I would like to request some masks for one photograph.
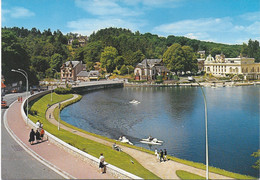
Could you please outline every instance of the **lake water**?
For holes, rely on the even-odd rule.
[[[204,103],[202,94],[200,88],[196,87],[127,87],[94,91],[84,95],[82,100],[64,109],[61,113],[61,119],[73,125],[88,131],[114,139],[118,139],[120,135],[124,135],[132,141],[134,145],[144,147],[153,151],[155,147],[159,149],[167,149],[168,153],[179,158],[190,160],[196,162],[200,162],[205,164],[205,132]],[[208,108],[208,126],[209,148],[209,165],[230,171],[253,176],[259,177],[259,172],[251,167],[257,159],[250,156],[251,154],[259,149],[259,92],[260,86],[249,86],[245,87],[204,88],[207,100]],[[148,137],[150,135],[164,141],[162,146],[150,146],[140,143],[140,139]],[[140,101],[140,104],[132,104],[128,102],[134,99]]]

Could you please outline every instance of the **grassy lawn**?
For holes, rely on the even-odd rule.
[[[181,170],[177,170],[176,172],[177,176],[181,179],[207,179],[203,177],[189,172]]]
[[[118,167],[136,175],[145,179],[161,179],[151,172],[146,169],[132,157],[125,153],[112,150],[112,148],[102,144],[93,141],[74,134],[70,132],[66,131],[62,129],[58,131],[56,126],[55,126],[45,119],[45,113],[47,109],[47,105],[55,104],[56,103],[73,97],[73,95],[58,95],[55,93],[53,93],[53,102],[50,101],[50,94],[46,95],[35,101],[31,105],[31,109],[37,111],[37,115],[29,115],[29,117],[34,123],[38,120],[43,123],[43,126],[45,130],[64,141],[98,158],[101,152],[104,153],[105,158],[108,163]],[[130,162],[133,160],[134,164]]]

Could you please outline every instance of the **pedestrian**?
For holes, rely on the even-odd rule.
[[[37,143],[40,141],[38,140],[42,140],[40,138],[40,134],[38,130],[37,129],[35,134]]]
[[[49,115],[49,119],[51,119],[51,112]]]
[[[163,152],[161,148],[160,153],[160,161],[161,163],[164,159],[163,158]]]
[[[34,143],[35,139],[35,133],[33,129],[32,128],[29,136],[29,141],[31,145]]]
[[[157,157],[158,152],[156,147],[155,150],[155,154]]]
[[[43,123],[41,121],[40,123],[40,129],[44,128],[43,127]]]
[[[164,151],[164,161],[165,161],[169,160],[167,158],[167,152],[165,148]]]
[[[39,119],[36,123],[37,129],[41,128],[40,127],[40,124]]]
[[[101,153],[99,158],[100,162],[99,164],[99,168],[101,168],[101,172],[102,174],[107,172],[106,171],[105,159],[103,155],[103,153]]]
[[[18,102],[20,102],[20,96],[18,96]]]
[[[20,100],[22,103],[22,96],[20,96]]]
[[[44,135],[45,131],[44,133],[44,129],[41,129],[40,134],[41,139],[43,142]]]

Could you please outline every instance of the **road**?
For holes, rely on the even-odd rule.
[[[1,109],[1,179],[63,179],[63,177],[59,175],[35,159],[24,150],[9,134],[5,128],[3,121],[4,111],[5,113],[6,109]],[[16,93],[12,94],[7,94],[3,99],[7,101],[8,106],[17,99],[18,96],[24,96],[25,98],[25,93]]]

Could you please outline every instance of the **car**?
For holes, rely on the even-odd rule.
[[[14,93],[17,93],[17,89],[14,89],[10,92]]]
[[[1,108],[4,109],[4,108],[8,108],[7,103],[7,102],[2,100],[1,103]]]

